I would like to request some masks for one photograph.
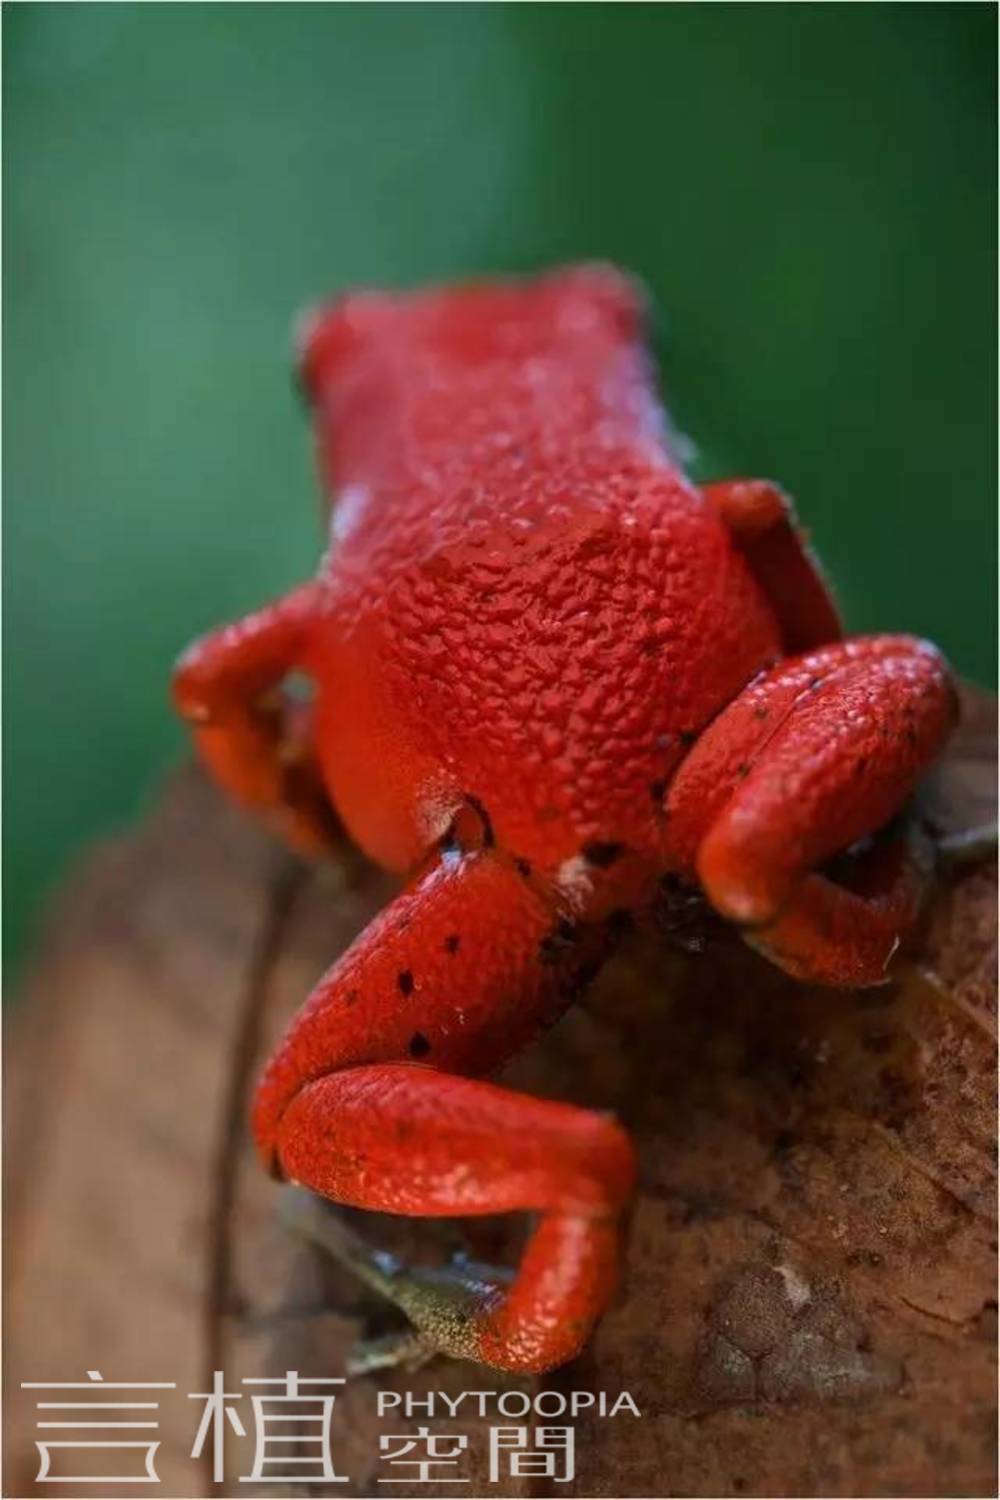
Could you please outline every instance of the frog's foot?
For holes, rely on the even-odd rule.
[[[511,1271],[476,1263],[459,1252],[444,1267],[414,1267],[370,1245],[334,1208],[306,1189],[294,1185],[284,1188],[281,1203],[282,1217],[289,1228],[325,1252],[409,1316],[411,1327],[355,1344],[347,1360],[347,1374],[356,1376],[399,1366],[415,1370],[441,1352],[456,1357],[476,1358],[476,1331],[480,1319],[501,1302],[513,1278]]]

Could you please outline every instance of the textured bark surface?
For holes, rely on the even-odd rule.
[[[859,995],[811,990],[786,980],[727,934],[714,932],[700,957],[647,941],[609,968],[580,1007],[503,1075],[521,1088],[618,1111],[638,1142],[642,1173],[625,1286],[584,1358],[535,1384],[440,1360],[413,1374],[355,1381],[339,1396],[332,1425],[335,1466],[352,1481],[316,1493],[454,1494],[456,1486],[377,1483],[407,1473],[379,1462],[379,1436],[428,1428],[467,1436],[460,1493],[511,1495],[966,1495],[994,1493],[996,1352],[995,1125],[996,876],[991,860],[943,876],[912,963],[893,986]],[[338,1375],[352,1339],[394,1327],[393,1313],[315,1251],[292,1241],[275,1218],[276,1187],[257,1170],[244,1127],[246,1096],[260,1061],[314,980],[384,900],[392,884],[348,851],[338,866],[314,872],[290,862],[191,771],[179,774],[142,827],[93,853],[57,901],[18,1013],[7,1058],[6,1335],[7,1417],[5,1494],[95,1494],[96,1486],[35,1485],[35,1392],[21,1392],[19,1381],[78,1381],[97,1368],[107,1380],[177,1381],[161,1398],[159,1485],[134,1491],[187,1497],[212,1493],[208,1469],[188,1458],[200,1408],[188,1398],[223,1368],[228,1391],[252,1375]],[[490,1416],[377,1418],[375,1391],[629,1391],[643,1415],[577,1419],[577,1480],[569,1485],[528,1478],[490,1485],[486,1465]],[[962,828],[995,814],[993,702],[978,697],[926,803],[941,827]],[[426,1257],[460,1245],[485,1258],[514,1255],[517,1227],[506,1221],[413,1224],[357,1215],[369,1238]],[[230,1435],[224,1494],[247,1494],[253,1441]]]

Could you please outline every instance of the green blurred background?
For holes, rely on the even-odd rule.
[[[18,5],[3,9],[6,161],[4,210],[6,956],[21,954],[45,893],[82,842],[133,818],[183,744],[164,697],[171,658],[192,634],[245,610],[306,574],[317,560],[317,512],[307,434],[289,389],[288,328],[298,307],[355,281],[404,284],[482,270],[524,270],[570,257],[613,257],[646,277],[661,309],[660,350],[674,415],[701,447],[700,473],[777,476],[798,497],[855,630],[903,628],[936,637],[966,675],[993,680],[995,517],[995,8],[985,5]]]

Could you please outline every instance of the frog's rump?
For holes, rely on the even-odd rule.
[[[780,648],[774,617],[721,524],[696,495],[667,504],[640,499],[630,510],[594,505],[570,514],[540,515],[532,527],[514,528],[503,509],[403,568],[391,568],[376,588],[368,570],[362,592],[341,584],[334,561],[323,667],[316,675],[337,704],[338,734],[320,737],[334,749],[327,769],[336,803],[362,843],[387,821],[390,803],[408,828],[405,850],[388,861],[403,864],[449,820],[456,801],[470,794],[488,809],[500,842],[540,863],[558,865],[589,840],[653,849],[659,835],[654,793],[663,790],[691,738]],[[384,749],[377,789],[368,779],[373,740]],[[387,858],[382,834],[372,851]],[[386,768],[400,765],[400,781]]]

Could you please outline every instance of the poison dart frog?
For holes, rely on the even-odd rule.
[[[636,1168],[627,1132],[611,1116],[501,1088],[487,1077],[565,1009],[668,886],[699,895],[774,964],[806,981],[853,987],[879,984],[915,919],[927,877],[926,849],[895,818],[953,727],[956,699],[948,668],[934,646],[902,634],[844,638],[834,602],[782,489],[764,479],[695,484],[683,472],[643,340],[644,300],[635,282],[611,267],[583,264],[522,281],[489,280],[404,294],[361,291],[341,297],[302,322],[297,366],[313,415],[322,485],[329,500],[329,545],[313,578],[262,609],[195,642],[178,661],[174,699],[216,781],[305,855],[323,855],[345,832],[378,864],[405,877],[403,890],[317,983],[262,1075],[251,1120],[261,1159],[276,1174],[336,1203],[401,1215],[458,1216],[530,1211],[537,1219],[515,1274],[467,1264],[422,1271],[365,1248],[344,1225],[338,1251],[409,1312],[413,1330],[371,1361],[437,1349],[507,1371],[545,1372],[578,1354],[614,1294]],[[831,877],[831,858],[858,849],[850,883]],[[292,674],[311,683],[310,698],[289,690]]]

